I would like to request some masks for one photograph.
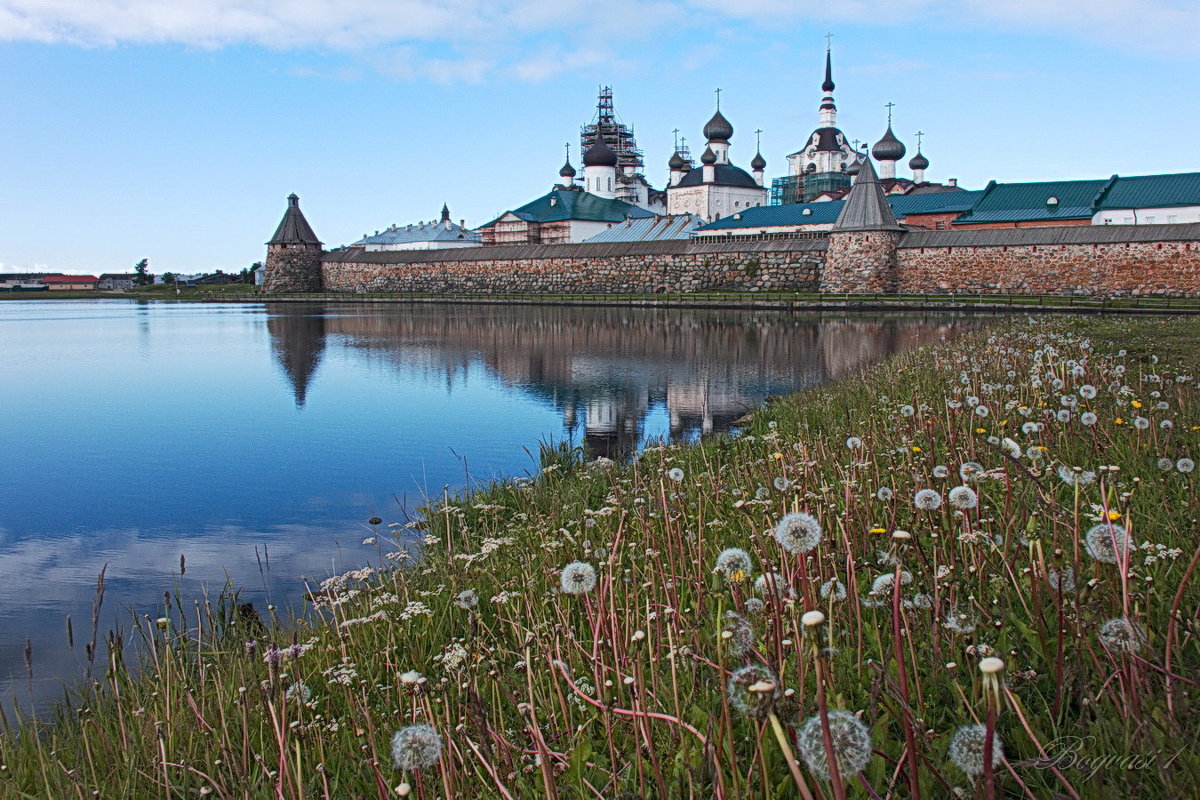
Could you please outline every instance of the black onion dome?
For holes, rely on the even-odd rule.
[[[616,167],[618,161],[616,153],[600,138],[583,154],[583,165],[586,167]]]
[[[915,170],[923,170],[929,168],[929,160],[919,151],[909,162],[910,169]]]
[[[872,148],[871,153],[877,161],[897,161],[905,155],[907,148],[894,136],[890,123],[884,135]]]
[[[559,172],[560,176],[566,178],[573,178],[578,174],[568,160]]]
[[[711,147],[706,147],[706,148],[700,159],[702,164],[707,165],[711,165],[716,163],[717,159],[715,154]]]
[[[764,170],[766,166],[766,162],[760,153],[756,153],[756,155],[752,160],[750,165],[753,170],[759,171]]]
[[[681,170],[685,168],[687,164],[680,154],[676,151],[669,160],[668,165],[671,170]]]
[[[727,141],[732,137],[733,131],[733,127],[720,111],[718,110],[704,127],[703,132],[704,137],[711,141]]]

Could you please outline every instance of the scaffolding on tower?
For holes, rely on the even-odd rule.
[[[586,152],[600,137],[618,156],[618,177],[623,176],[627,167],[632,167],[635,174],[640,174],[644,166],[643,154],[638,148],[632,127],[619,122],[615,114],[611,87],[600,87],[596,114],[591,123],[581,127],[581,153]]]

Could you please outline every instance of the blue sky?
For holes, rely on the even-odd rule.
[[[1000,181],[1095,177],[1199,170],[1200,1],[1188,0],[853,0],[823,4],[788,0],[617,0],[611,2],[486,0],[0,0],[0,271],[124,272],[145,256],[154,272],[236,270],[260,258],[293,190],[326,246],[346,243],[386,225],[434,218],[444,202],[472,227],[546,192],[556,180],[566,140],[577,155],[578,129],[593,117],[597,85],[612,85],[619,118],[635,126],[652,184],[663,186],[675,127],[696,144],[720,86],[723,110],[735,127],[731,156],[744,166],[754,154],[754,129],[761,128],[769,178],[786,173],[784,155],[798,149],[816,124],[825,33],[832,31],[839,125],[850,138],[877,140],[886,125],[885,102],[895,102],[895,133],[915,152],[913,132],[923,130],[932,181],[955,177],[969,189]]]

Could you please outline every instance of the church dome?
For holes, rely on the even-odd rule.
[[[719,110],[718,110],[704,127],[703,132],[704,137],[711,141],[727,141],[732,137],[733,131],[732,126]]]
[[[671,170],[681,170],[685,168],[687,164],[680,154],[676,151],[669,160],[668,165]]]
[[[909,162],[910,169],[915,170],[923,170],[928,168],[930,163],[926,157],[919,151]]]
[[[700,159],[702,164],[707,165],[711,165],[715,164],[717,160],[716,156],[711,147],[707,147],[702,155]]]
[[[756,155],[752,160],[750,164],[752,170],[759,171],[764,170],[766,166],[766,162],[760,153],[756,153]]]
[[[857,175],[860,170],[860,164],[856,156],[855,160],[851,161],[846,167],[845,172],[849,175],[853,176]]]
[[[564,178],[573,178],[578,174],[568,160],[559,172],[560,176]]]
[[[877,161],[897,161],[905,155],[907,148],[894,136],[890,123],[884,135],[872,148],[871,153]]]
[[[598,138],[595,144],[584,153],[583,160],[584,167],[613,167],[617,166],[617,154],[606,144],[602,138]]]

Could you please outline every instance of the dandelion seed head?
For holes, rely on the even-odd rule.
[[[1078,394],[1085,399],[1094,399],[1097,394],[1096,388],[1090,384],[1084,384],[1078,388]]]
[[[739,712],[751,716],[757,716],[770,707],[771,702],[779,697],[778,683],[775,675],[771,669],[761,664],[752,664],[734,671],[730,676],[727,686],[730,705]],[[761,681],[765,681],[777,684],[772,693],[750,692],[748,689]]]
[[[669,470],[667,473],[668,478],[675,482],[682,482],[685,476],[683,469],[676,467]]]
[[[883,502],[891,501],[894,497],[894,492],[890,487],[884,486],[878,489],[876,493],[877,499]]]
[[[906,417],[913,417],[915,414],[915,408],[911,405],[905,405],[900,408],[900,412],[901,416]]]
[[[736,658],[740,658],[750,653],[754,645],[754,634],[753,627],[750,622],[736,612],[728,611],[725,615],[721,633],[724,646],[729,653]]]
[[[1094,426],[1098,420],[1097,415],[1094,413],[1089,411],[1080,415],[1079,421],[1086,426]]]
[[[1098,561],[1115,564],[1127,548],[1132,551],[1137,548],[1129,540],[1123,527],[1113,525],[1110,520],[1094,526],[1085,533],[1085,546],[1088,553]]]
[[[932,473],[935,478],[944,478],[948,476],[950,470],[944,465],[938,465],[933,468]]]
[[[776,572],[771,572],[759,576],[754,583],[754,592],[764,598],[769,596],[786,597],[792,596],[794,593],[782,575]]]
[[[854,436],[852,436],[846,439],[846,447],[851,450],[858,450],[862,448],[863,444],[861,438]]]
[[[297,682],[289,686],[285,693],[286,700],[292,700],[303,704],[308,703],[311,699],[313,694],[311,688],[302,682]]]
[[[1076,588],[1075,574],[1072,566],[1066,566],[1060,569],[1052,569],[1047,574],[1047,580],[1051,588],[1064,594],[1070,594],[1075,592]]]
[[[951,489],[947,496],[951,505],[958,509],[963,510],[971,509],[978,506],[978,496],[974,490],[964,484]]]
[[[453,604],[462,610],[471,610],[478,606],[479,601],[479,597],[477,593],[474,589],[466,589],[459,593],[454,599]]]
[[[1181,473],[1186,474],[1191,473],[1195,468],[1195,463],[1191,458],[1184,457],[1176,461],[1176,470]]]
[[[924,510],[929,511],[938,509],[942,505],[943,501],[942,495],[936,490],[930,488],[926,488],[917,491],[914,496],[914,506],[919,510]]]
[[[775,538],[779,544],[786,552],[794,554],[808,552],[817,546],[822,538],[822,529],[818,520],[812,515],[801,512],[795,512],[786,515],[780,519],[776,526],[774,533]]]
[[[869,593],[876,596],[885,595],[891,595],[896,577],[895,573],[888,572],[881,575],[874,579],[871,589]],[[900,573],[900,585],[907,585],[911,583],[912,579],[911,573],[903,569]]]
[[[596,573],[594,567],[587,563],[577,561],[569,564],[563,568],[561,576],[561,588],[564,593],[574,595],[581,595],[592,591],[596,584]]]
[[[862,771],[870,761],[872,754],[871,736],[868,727],[853,713],[843,710],[834,710],[827,713],[832,750],[839,775],[845,780]],[[800,756],[813,773],[827,780],[831,774],[820,714],[807,718],[797,733],[797,743]]]
[[[417,770],[433,766],[439,759],[443,745],[442,736],[429,724],[414,724],[401,729],[394,734],[391,741],[391,751],[395,767],[402,770]]]
[[[951,739],[948,752],[950,760],[970,777],[978,777],[985,772],[986,729],[984,725],[974,724],[960,727]],[[999,735],[993,732],[992,753],[992,765],[993,769],[999,766],[1003,758],[1003,748]]]
[[[779,491],[786,491],[791,486],[791,482],[786,478],[778,475],[773,481],[774,488]]]
[[[969,461],[963,463],[959,469],[959,474],[963,481],[976,481],[981,479],[984,469],[982,465],[976,462]]]
[[[747,552],[741,548],[731,547],[725,549],[717,556],[714,566],[713,572],[720,574],[727,580],[734,581],[741,581],[749,574],[753,566],[751,558]]]
[[[835,601],[844,601],[847,595],[846,585],[836,578],[828,580],[820,586],[819,592],[821,599],[828,599],[832,598]]]
[[[1097,635],[1099,639],[1109,650],[1121,653],[1133,653],[1139,651],[1146,643],[1146,634],[1139,626],[1124,617],[1118,617],[1106,621],[1100,628]]]

